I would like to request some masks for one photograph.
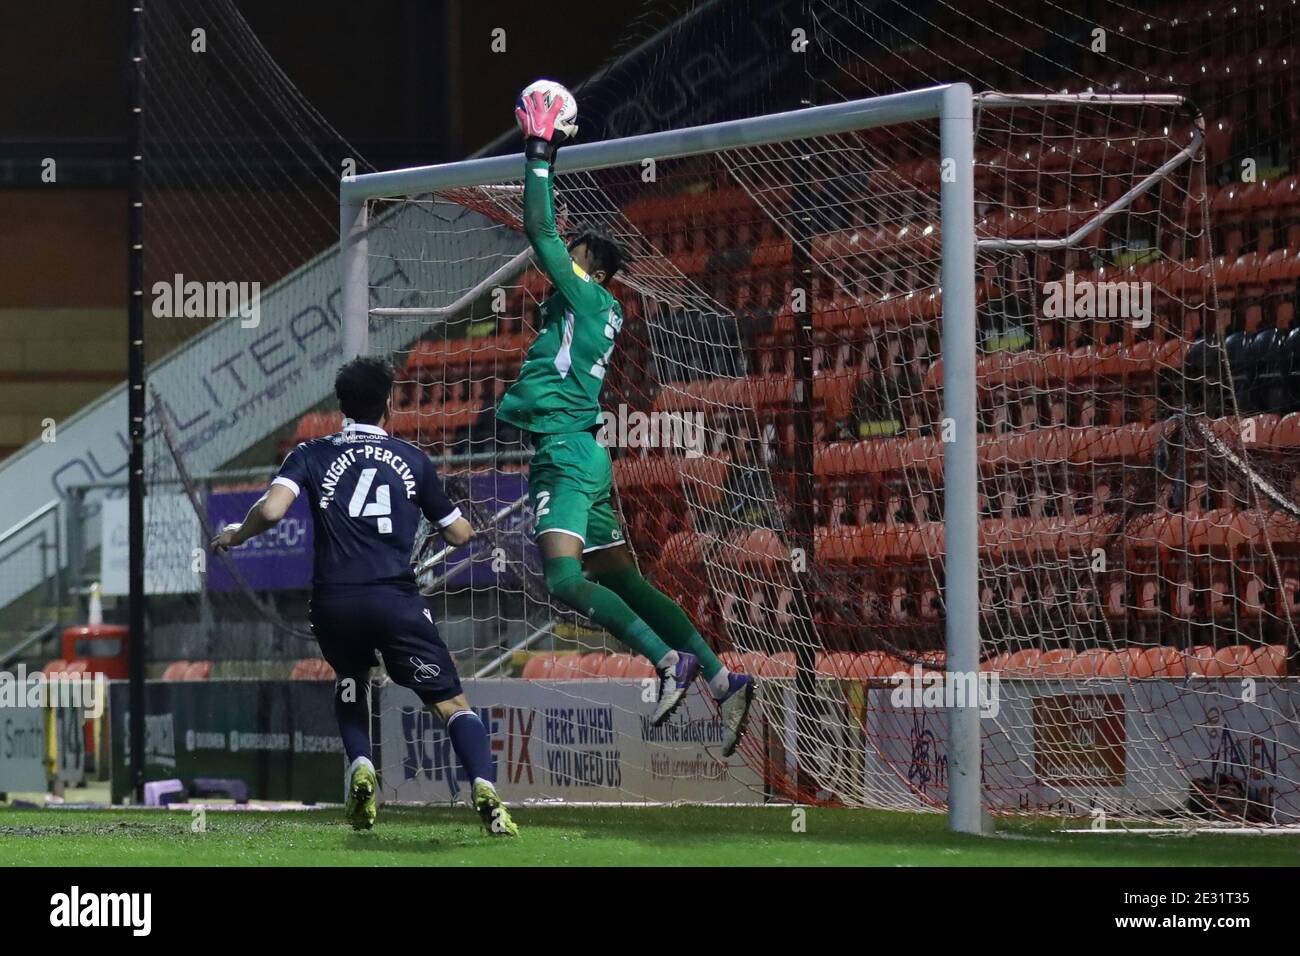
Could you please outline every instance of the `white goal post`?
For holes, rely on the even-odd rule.
[[[939,187],[941,315],[942,412],[948,428],[942,447],[944,583],[942,593],[947,672],[977,675],[981,666],[980,527],[978,440],[976,255],[980,248],[1061,248],[1086,236],[1201,149],[1200,133],[1155,171],[1145,172],[1091,217],[1061,235],[1008,239],[976,237],[975,128],[977,112],[1028,105],[1072,107],[1081,104],[1150,104],[1173,108],[1184,103],[1179,95],[1054,95],[974,94],[968,84],[959,83],[710,125],[566,147],[558,152],[556,173],[566,174],[808,139],[922,121],[939,122]],[[371,309],[368,203],[382,198],[434,194],[448,190],[522,181],[523,159],[515,154],[361,175],[343,180],[340,187],[341,332],[345,359],[368,352],[371,326],[397,313],[446,315],[478,297],[503,275],[518,273],[528,262],[522,253],[454,300],[434,308]],[[976,834],[986,830],[981,794],[981,717],[978,699],[948,706],[947,801],[951,829]]]

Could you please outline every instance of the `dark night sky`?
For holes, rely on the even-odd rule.
[[[237,22],[224,16],[227,0],[142,0],[146,7],[146,100],[146,266],[159,274],[240,274],[271,282],[333,242],[338,222],[333,191],[340,155],[361,156],[378,169],[463,159],[511,127],[517,90],[542,75],[573,86],[665,26],[697,0],[544,0],[232,0],[274,63],[352,148],[344,153],[337,137],[309,122],[302,106],[266,95],[267,64],[259,64]],[[38,435],[46,416],[62,419],[123,378],[126,356],[126,247],[129,0],[0,0],[0,250],[0,457]],[[148,322],[147,356],[158,357],[193,331],[181,323]],[[191,24],[206,28],[211,65],[187,60]],[[506,53],[490,49],[494,28],[506,29]],[[46,158],[56,160],[57,179],[41,182]]]
[[[379,169],[451,161],[471,154],[513,126],[513,104],[519,88],[543,75],[575,86],[620,53],[646,40],[701,0],[548,0],[544,3],[492,0],[233,0],[275,64],[360,156]],[[8,0],[0,4],[0,249],[0,309],[117,309],[126,303],[124,257],[129,111],[127,89],[130,0]],[[255,274],[268,282],[329,243],[336,227],[330,183],[338,176],[339,142],[327,132],[286,129],[283,143],[276,122],[250,123],[264,101],[247,95],[218,117],[222,92],[180,85],[203,80],[184,60],[191,19],[208,30],[208,55],[247,79],[260,75],[235,22],[220,16],[228,0],[142,0],[146,6],[146,80],[156,83],[146,99],[150,187],[149,220],[154,254],[191,250],[184,271],[259,267]],[[157,190],[178,166],[179,186],[212,186],[202,199],[207,231],[184,233]],[[45,157],[57,159],[57,183],[40,182]],[[183,165],[185,158],[227,169],[229,177]],[[494,28],[506,30],[506,53],[491,51]],[[264,149],[236,139],[223,146],[225,135],[263,137]],[[304,111],[296,105],[262,113],[301,118]],[[23,335],[13,316],[0,335]],[[259,214],[275,228],[248,225]],[[315,154],[302,137],[317,135]],[[176,208],[194,209],[183,193]],[[27,353],[9,348],[10,361]],[[166,137],[179,131],[175,150]]]
[[[622,0],[606,4],[583,0],[547,0],[546,4],[483,0],[235,0],[279,66],[340,132],[381,168],[412,161],[438,161],[466,156],[507,127],[514,93],[532,79],[543,75],[574,85],[592,73],[617,49],[634,45],[692,5],[691,0]],[[110,142],[123,139],[127,114],[124,75],[127,3],[122,0],[61,0],[49,3],[7,4],[0,12],[0,159],[22,154],[33,141],[63,141],[93,155],[106,155]],[[490,52],[491,31],[499,26],[507,31],[507,53]],[[451,143],[435,142],[440,113],[451,118]],[[442,91],[444,79],[457,94],[450,102]]]

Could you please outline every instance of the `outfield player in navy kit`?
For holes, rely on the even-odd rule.
[[[491,834],[517,835],[517,827],[496,793],[487,732],[465,698],[453,663],[416,584],[410,558],[422,514],[434,525],[448,544],[456,547],[471,541],[475,531],[447,497],[432,462],[416,445],[389,436],[379,424],[391,413],[392,367],[380,359],[361,357],[341,367],[334,388],[346,421],[342,432],[300,444],[287,456],[268,491],[254,504],[241,524],[227,526],[211,543],[216,550],[236,547],[279,523],[298,494],[308,493],[314,522],[315,562],[309,620],[324,657],[336,672],[335,708],[347,757],[347,817],[356,829],[369,829],[375,822],[377,781],[370,750],[369,675],[378,650],[393,681],[416,692],[429,709],[443,720],[457,757],[473,781],[473,803]]]

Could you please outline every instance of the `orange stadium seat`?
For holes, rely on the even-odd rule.
[[[1068,672],[1071,677],[1084,678],[1103,676],[1107,667],[1116,657],[1115,653],[1109,649],[1097,648],[1091,648],[1077,654],[1070,663]]]
[[[184,660],[179,660],[171,663],[164,671],[161,679],[165,681],[179,681],[185,679],[185,675],[189,668],[191,662]]]
[[[1209,645],[1199,645],[1192,648],[1184,656],[1188,676],[1219,676],[1211,673],[1212,665],[1216,651],[1214,647]],[[1213,668],[1216,672],[1220,667],[1216,664]]]
[[[917,660],[924,673],[943,673],[946,667],[946,651],[938,649],[923,652],[917,655]],[[907,667],[908,671],[912,669],[918,664],[914,663]]]
[[[85,660],[67,660],[57,659],[49,662],[42,668],[41,673],[48,679],[55,679],[61,677],[72,677],[76,675],[86,675],[90,673],[89,663]]]
[[[853,652],[817,652],[815,662],[815,672],[819,678],[846,679],[856,657]]]
[[[1064,647],[1045,651],[1037,661],[1035,676],[1046,678],[1060,678],[1068,676],[1076,658],[1076,651]]]
[[[626,676],[627,671],[633,660],[633,655],[620,652],[610,654],[603,659],[599,676],[610,678],[622,678]]]
[[[447,402],[437,407],[411,408],[394,410],[388,422],[388,432],[398,437],[422,443],[449,438],[457,431],[473,424],[483,409],[478,400]]]
[[[510,372],[521,363],[532,336],[521,333],[515,333],[476,338],[462,338],[421,342],[410,352],[404,371],[418,380],[420,371],[436,369],[441,377],[449,371],[465,373],[481,368],[486,372]]]
[[[523,679],[535,680],[549,678],[556,662],[558,655],[548,652],[532,654],[526,662],[521,675]]]
[[[1125,647],[1114,651],[1104,658],[1098,676],[1108,677],[1135,676],[1146,649],[1138,647]]]
[[[747,531],[742,530],[730,536],[728,540],[729,546],[722,557],[733,567],[780,564],[787,564],[790,559],[790,547],[783,543],[776,532],[767,528],[755,528]]]
[[[336,675],[334,671],[327,662],[319,658],[305,658],[295,663],[290,675],[290,680],[306,680],[317,681],[334,680]]]
[[[898,540],[897,532],[879,525],[858,527],[817,528],[814,533],[814,546],[819,561],[857,565],[867,565],[876,563],[890,553],[889,548]]]
[[[792,652],[779,652],[772,655],[756,655],[755,660],[758,666],[757,676],[768,678],[785,678],[794,677],[796,670],[795,657]]]
[[[628,664],[623,677],[630,679],[639,679],[652,678],[657,675],[654,666],[646,657],[639,655],[632,655],[632,659]]]
[[[331,412],[313,412],[305,415],[299,420],[293,439],[295,443],[299,443],[308,441],[335,433],[342,428],[342,413],[337,411]]]
[[[1253,665],[1253,672],[1266,677],[1286,677],[1286,647],[1282,645],[1265,645],[1256,649]]]
[[[1300,449],[1300,411],[1290,413],[1281,418],[1270,432],[1266,442],[1266,447],[1274,450],[1289,449]]]
[[[1233,645],[1219,649],[1205,667],[1206,676],[1262,676],[1257,669],[1256,653],[1258,649],[1256,646],[1242,645]]]
[[[709,506],[721,497],[725,488],[730,462],[730,453],[724,453],[716,457],[685,457],[680,460],[681,474],[699,506]]]
[[[1022,678],[1026,677],[1037,676],[1040,659],[1044,652],[1037,648],[1029,648],[1012,652],[1002,668],[1004,676]]]
[[[576,652],[572,653],[565,653],[557,655],[549,674],[547,675],[549,679],[557,680],[580,679],[585,676],[582,669],[581,660],[584,655]]]
[[[1011,657],[1010,652],[1003,652],[994,656],[981,661],[979,669],[982,672],[1000,673],[1005,668]]]
[[[745,652],[729,651],[723,653],[720,657],[729,670],[763,677],[762,671],[767,665],[767,659],[765,655],[755,652]]]
[[[577,676],[583,678],[594,678],[608,676],[603,673],[605,665],[606,655],[602,650],[581,655],[577,664]]]
[[[908,671],[909,667],[903,661],[884,651],[875,650],[859,653],[850,673],[855,677],[867,679],[876,678],[888,678],[899,672]]]
[[[1147,648],[1135,662],[1130,676],[1137,678],[1167,678],[1182,677],[1187,674],[1185,654],[1175,648],[1164,646]]]
[[[748,669],[744,666],[747,658],[746,652],[730,650],[721,652],[718,656],[721,662],[730,670],[746,673],[749,673]]]
[[[666,455],[653,455],[643,458],[627,456],[615,460],[612,464],[614,483],[621,494],[626,494],[660,488],[672,488],[677,486],[679,479],[680,460]]]
[[[661,552],[658,567],[662,571],[670,571],[678,568],[683,569],[697,566],[702,563],[703,557],[702,548],[704,541],[702,537],[691,531],[683,531],[675,534],[668,538]]]
[[[182,680],[189,681],[204,680],[208,679],[211,673],[213,665],[212,661],[199,661],[192,663],[185,669]]]

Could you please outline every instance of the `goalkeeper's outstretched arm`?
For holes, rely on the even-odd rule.
[[[550,164],[543,160],[528,160],[526,164],[524,198],[524,222],[525,232],[533,248],[540,267],[574,308],[599,307],[600,302],[596,283],[575,263],[558,232],[555,219],[552,181]]]
[[[599,306],[600,298],[596,291],[596,284],[573,260],[558,231],[555,215],[552,164],[555,150],[564,139],[564,134],[554,128],[555,118],[564,103],[557,97],[548,109],[543,103],[541,93],[536,93],[525,100],[525,108],[517,111],[525,136],[524,230],[533,248],[540,267],[574,307]]]

